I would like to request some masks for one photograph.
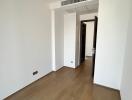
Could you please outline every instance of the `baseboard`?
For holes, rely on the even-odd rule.
[[[53,66],[52,71],[57,71],[65,66],[60,66],[62,67],[54,67]]]
[[[116,91],[120,92],[120,90],[118,89],[112,88],[107,86],[101,85],[103,84],[94,83],[94,85],[95,85],[106,88]]]
[[[124,100],[124,98],[122,94],[123,94],[120,90],[120,100]]]

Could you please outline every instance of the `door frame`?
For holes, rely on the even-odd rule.
[[[85,50],[82,49],[85,48],[86,48],[86,24],[82,22],[81,23],[80,37],[80,64],[85,61]],[[85,33],[84,30],[84,24],[85,26]],[[83,59],[82,57],[83,55]],[[83,33],[82,34],[82,32],[83,32]],[[82,39],[82,37],[83,37],[83,38]],[[82,44],[83,44],[83,45],[82,46]]]
[[[81,44],[82,46],[81,42],[82,44],[81,40],[82,36],[81,31],[81,27],[82,23],[87,22],[94,22],[94,31],[93,42],[93,44],[94,42],[93,47],[95,47],[96,50],[97,38],[97,33],[98,21],[98,17],[96,15],[94,19],[82,20],[80,26],[80,58],[79,56],[80,61],[79,59],[81,65],[81,50],[82,52]],[[95,54],[93,59],[92,60],[93,64],[92,62],[93,71],[92,69],[92,75],[94,78],[95,65],[96,52],[95,50]],[[86,47],[85,48],[86,50]],[[93,55],[92,54],[92,56],[93,56]]]

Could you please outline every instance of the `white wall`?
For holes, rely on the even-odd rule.
[[[132,46],[131,45],[132,41],[131,36],[132,38],[132,27],[131,29],[132,23],[132,14],[131,10],[129,10],[131,15],[130,14],[129,24],[128,31],[127,40],[126,44],[127,44],[125,49],[126,49],[125,53],[125,57],[124,61],[125,59],[124,63],[123,74],[122,79],[121,90],[121,94],[122,100],[132,100]],[[131,9],[132,9],[132,5],[131,5]],[[132,1],[131,3],[129,4],[132,4]]]
[[[95,16],[99,16],[98,15],[97,11],[96,13],[92,13],[80,15],[80,20],[86,20],[91,19],[95,19]]]
[[[95,68],[95,72],[94,83],[106,86],[117,89],[120,89],[122,72],[123,68],[123,64],[125,47],[126,34],[127,30],[127,26],[129,14],[129,3],[128,1],[130,0],[100,0],[99,3],[99,16],[98,30],[97,47],[97,51]]]
[[[1,0],[0,3],[0,100],[1,100],[6,97],[20,89],[26,86],[32,82],[36,80],[50,72],[52,70],[51,66],[51,28],[50,11],[48,8],[47,2],[44,0]],[[34,76],[32,74],[35,69],[39,71],[38,75]]]
[[[60,10],[56,10],[55,13],[55,70],[57,70],[64,66],[64,15],[62,11]]]
[[[76,64],[75,65],[75,60],[76,46],[76,13],[73,13],[69,14],[65,14],[64,17],[64,66],[75,68]]]
[[[93,43],[94,29],[94,22],[87,22],[86,25],[86,42],[85,55],[88,56],[92,56]]]
[[[75,43],[76,41],[76,45],[75,58],[75,65],[76,67],[80,65],[80,14],[78,13],[76,13],[76,39]]]

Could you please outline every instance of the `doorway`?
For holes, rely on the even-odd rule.
[[[95,64],[96,52],[96,48],[97,36],[97,32],[98,18],[96,15],[94,19],[84,20],[81,21],[81,25],[80,36],[80,64],[84,62],[86,58],[86,44],[87,46],[86,41],[87,37],[86,39],[87,34],[86,29],[87,31],[87,27],[86,23],[93,22],[94,24],[93,32],[93,36],[90,38],[94,38],[92,40],[92,48],[91,52],[92,60],[92,76],[94,77]]]

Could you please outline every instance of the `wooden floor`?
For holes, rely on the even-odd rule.
[[[56,72],[53,72],[37,81],[34,83],[25,88],[11,96],[4,100],[120,100],[120,96],[118,91],[107,88],[101,86],[95,85],[93,85],[92,81],[91,72],[92,74],[91,67],[91,60],[90,58],[82,64],[77,69],[73,69],[65,67]]]

